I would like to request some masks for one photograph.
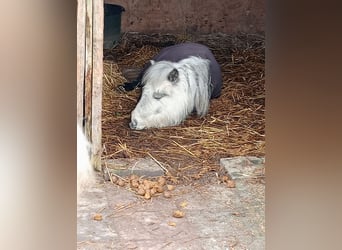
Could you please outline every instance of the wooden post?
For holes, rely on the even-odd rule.
[[[93,48],[92,50],[93,42],[93,0],[86,0],[86,14],[85,37],[85,79],[84,86],[85,90],[84,95],[84,110],[85,126],[85,130],[87,137],[92,139],[91,129],[92,123],[91,104],[92,106],[92,86],[93,64]]]
[[[77,4],[77,123],[82,125],[83,121],[84,113],[84,88],[85,66],[85,18],[86,4],[85,0],[78,0]]]
[[[93,5],[93,71],[92,112],[92,133],[93,151],[95,158],[94,164],[96,169],[101,170],[101,164],[102,142],[101,116],[102,112],[102,93],[103,71],[103,46],[104,14],[104,4],[103,0],[94,0]]]
[[[92,144],[92,154],[94,166],[97,170],[101,170],[101,157],[102,149],[101,136],[102,138],[101,129],[102,94],[103,60],[103,33],[104,19],[103,0],[78,0],[77,19],[77,122],[85,126],[84,130],[88,139]]]

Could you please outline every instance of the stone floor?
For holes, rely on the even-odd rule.
[[[166,198],[162,196],[154,197],[150,200],[144,200],[130,191],[109,182],[104,182],[102,177],[98,177],[97,183],[92,187],[81,194],[78,203],[77,216],[78,220],[77,249],[231,249],[241,249],[260,250],[265,249],[265,192],[264,159],[252,157],[221,158],[221,163],[228,171],[235,181],[237,188],[228,188],[223,184],[216,184],[181,186],[177,186],[171,198]],[[172,215],[175,210],[182,210],[186,215],[182,218],[174,218]],[[93,218],[95,214],[102,214],[102,220],[98,221]]]

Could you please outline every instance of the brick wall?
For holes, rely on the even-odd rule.
[[[253,33],[265,32],[265,10],[266,8],[264,0],[105,0],[105,3],[111,3],[121,5],[127,10],[122,13],[122,20],[121,31],[154,32],[187,33],[213,33],[220,32],[229,34],[238,32]]]

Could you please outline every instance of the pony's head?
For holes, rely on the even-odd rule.
[[[155,127],[156,128],[178,125],[195,109],[198,115],[204,116],[208,110],[211,91],[210,84],[209,61],[196,57],[190,57],[177,63],[166,61],[161,61],[157,62],[151,61],[151,65],[143,76],[142,83],[143,87],[141,97],[131,116],[130,128],[138,130]]]

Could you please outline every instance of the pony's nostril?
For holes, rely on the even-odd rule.
[[[135,129],[137,126],[137,121],[138,120],[134,119],[129,123],[129,125],[131,129]]]

